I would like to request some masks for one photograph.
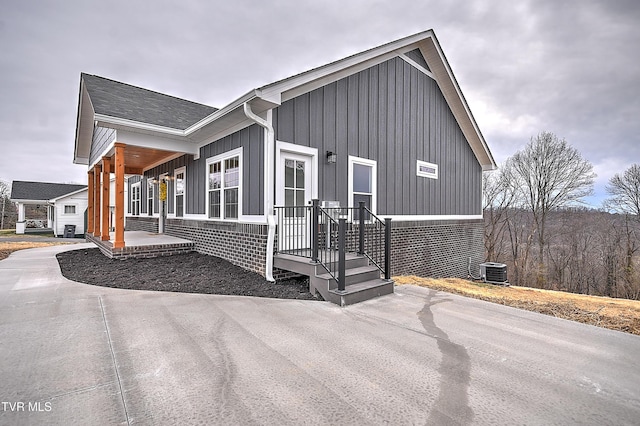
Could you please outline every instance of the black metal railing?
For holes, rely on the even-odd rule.
[[[381,220],[366,207],[364,202],[360,202],[358,207],[352,208],[339,207],[335,208],[320,208],[318,199],[313,201],[312,206],[275,207],[277,218],[277,252],[290,254],[308,258],[313,262],[320,264],[338,284],[338,290],[344,291],[345,285],[346,253],[354,253],[367,257],[371,263],[379,269],[386,279],[390,278],[391,219]]]

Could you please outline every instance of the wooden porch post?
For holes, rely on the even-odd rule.
[[[94,230],[93,237],[100,237],[101,235],[101,187],[100,183],[101,179],[101,165],[97,163],[94,167]]]
[[[94,175],[93,170],[88,172],[88,195],[87,218],[87,228],[85,231],[86,233],[91,234],[94,232],[94,191],[95,193],[94,184]]]
[[[125,144],[117,142],[114,144],[115,152],[115,239],[113,243],[113,248],[121,248],[125,246],[124,235],[124,183],[125,167],[124,154]]]
[[[110,157],[102,157],[102,192],[103,190],[102,198],[102,226],[101,237],[102,241],[107,241],[110,239],[109,228],[109,220],[110,216],[109,212],[110,194]]]

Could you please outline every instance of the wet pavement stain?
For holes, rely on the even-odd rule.
[[[439,303],[449,301],[449,299],[442,299],[432,302],[433,293],[429,292],[424,308],[417,314],[426,332],[435,337],[442,359],[438,371],[441,377],[439,394],[432,408],[426,425],[447,425],[451,424],[466,425],[471,424],[474,416],[473,410],[468,406],[468,391],[470,380],[471,361],[465,347],[451,341],[446,333],[435,324],[431,307]]]

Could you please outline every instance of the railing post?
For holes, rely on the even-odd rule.
[[[391,218],[385,218],[385,279],[389,280],[391,277],[391,267],[390,269],[391,261]]]
[[[311,261],[316,263],[318,262],[319,232],[318,228],[319,220],[318,222],[319,210],[319,199],[312,199],[312,207],[311,211],[312,215],[311,221],[312,231],[312,248]]]
[[[365,255],[364,241],[365,237],[365,221],[364,217],[365,209],[365,201],[359,201],[359,242],[358,255]]]
[[[345,277],[346,265],[345,242],[346,220],[345,218],[339,218],[338,241],[339,248],[338,271],[338,291],[345,291],[346,281]]]

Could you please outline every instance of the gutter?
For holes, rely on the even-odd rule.
[[[275,158],[275,135],[274,130],[269,120],[264,120],[253,112],[249,102],[244,102],[243,107],[245,115],[266,130],[265,147],[265,170],[264,211],[267,218],[268,230],[266,253],[265,275],[266,281],[275,282],[273,275],[273,263],[274,249],[275,231],[274,202],[273,190],[275,183],[274,156]],[[271,111],[267,112],[270,116]]]

